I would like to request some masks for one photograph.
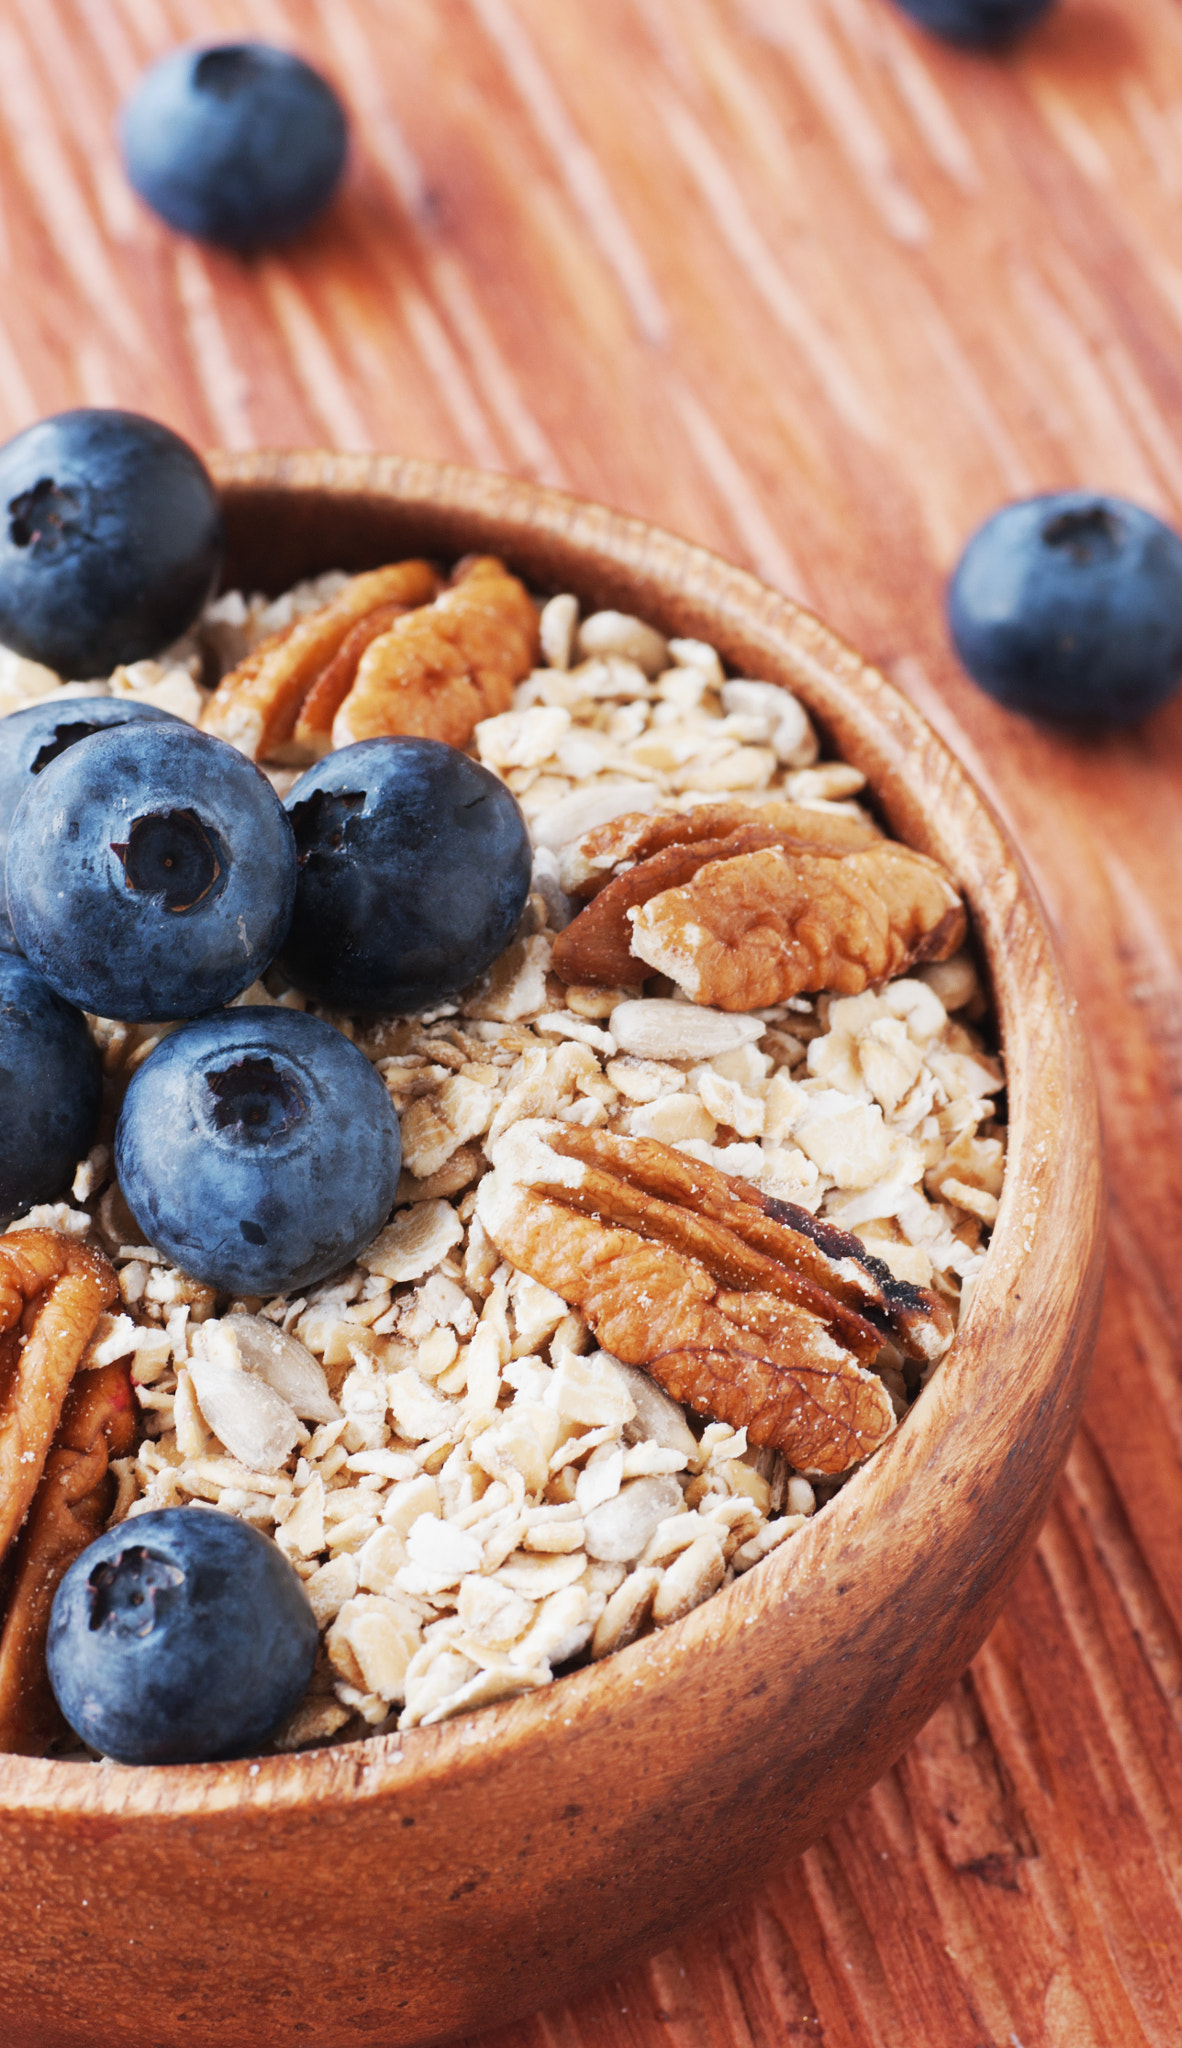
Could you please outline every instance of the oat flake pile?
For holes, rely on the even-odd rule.
[[[950,1327],[966,1311],[1003,1183],[1004,1133],[994,1117],[1002,1070],[972,1028],[985,1004],[964,950],[849,997],[797,995],[752,1009],[690,1001],[678,980],[683,932],[658,931],[651,905],[626,912],[613,941],[652,927],[663,979],[571,980],[572,940],[561,979],[551,961],[614,821],[653,819],[739,805],[753,861],[751,815],[797,805],[870,849],[884,845],[857,800],[865,778],[843,762],[823,762],[805,711],[775,685],[725,677],[715,650],[607,612],[580,621],[575,597],[561,595],[541,611],[542,658],[504,710],[477,723],[472,750],[518,796],[536,846],[533,889],[518,937],[481,984],[436,1014],[364,1023],[332,1017],[376,1065],[402,1119],[403,1172],[393,1219],[349,1269],[301,1299],[226,1301],[166,1263],[138,1235],[100,1145],[78,1169],[71,1203],[40,1208],[11,1227],[47,1226],[101,1248],[117,1268],[121,1299],[101,1319],[83,1366],[133,1359],[147,1434],[136,1454],[117,1460],[117,1521],[150,1508],[208,1503],[271,1532],[304,1581],[323,1633],[311,1692],[277,1739],[283,1748],[428,1723],[545,1684],[572,1661],[598,1657],[678,1618],[796,1534],[858,1460],[856,1439],[795,1471],[778,1450],[749,1446],[746,1428],[683,1410],[647,1373],[604,1352],[566,1293],[502,1259],[489,1228],[537,1190],[536,1161],[573,1146],[600,1164],[632,1156],[613,1141],[657,1140],[697,1169],[715,1169],[858,1238],[898,1282],[933,1292]],[[210,695],[199,679],[233,666],[269,634],[341,597],[349,579],[330,574],[273,602],[223,596],[173,655],[80,687],[0,653],[0,714],[56,692],[130,695],[198,722]],[[900,1342],[881,1342],[868,1375],[888,1431],[932,1370]],[[94,1020],[114,1098],[168,1028]],[[239,1001],[304,1005],[272,975]],[[268,769],[282,793],[298,770]],[[692,880],[673,894],[692,909]]]

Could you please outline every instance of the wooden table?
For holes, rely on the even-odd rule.
[[[1010,62],[975,60],[932,44],[877,0],[0,0],[0,433],[79,402],[153,412],[205,446],[320,444],[451,457],[552,480],[697,537],[811,604],[895,676],[951,741],[1014,826],[1050,905],[1096,1051],[1112,1177],[1111,1277],[1088,1416],[1039,1548],[992,1639],[906,1758],[827,1840],[749,1899],[718,1898],[719,1920],[580,2005],[486,2039],[481,2048],[1040,2048],[1178,2048],[1182,2020],[1182,701],[1133,735],[1091,743],[1050,735],[994,708],[956,670],[941,618],[942,581],[969,529],[1004,498],[1073,483],[1103,486],[1182,516],[1182,18],[1178,0],[1068,0]],[[111,118],[145,61],[178,40],[251,32],[296,45],[333,75],[353,110],[356,149],[345,196],[322,226],[284,256],[247,263],[175,239],[143,211],[121,178]]]

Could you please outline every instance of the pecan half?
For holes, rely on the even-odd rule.
[[[525,587],[494,557],[472,557],[458,565],[451,586],[432,603],[395,621],[362,655],[353,687],[337,711],[332,728],[332,744],[338,748],[362,739],[394,733],[433,737],[459,747],[468,745],[477,722],[510,709],[514,685],[529,673],[539,650],[539,615]]]
[[[967,914],[951,879],[937,862],[895,842],[880,839],[869,847],[837,857],[776,847],[709,862],[686,884],[668,889],[626,913],[632,926],[632,953],[649,968],[667,975],[696,1002],[727,1010],[743,1011],[771,1006],[801,992],[826,989],[842,995],[856,995],[921,961],[948,958],[964,943]]]
[[[439,588],[439,578],[426,562],[411,559],[358,575],[328,604],[266,639],[223,678],[205,711],[203,727],[258,761],[289,751],[294,759],[317,758],[330,742],[313,749],[293,743],[294,727],[307,699],[321,684],[330,695],[339,689],[333,712],[352,683],[369,638],[387,630],[396,611],[429,603]],[[342,659],[352,663],[342,674]],[[375,621],[372,635],[367,632],[370,621]]]
[[[607,1350],[625,1363],[645,1368],[675,1399],[747,1431],[751,1443],[776,1446],[798,1467],[836,1474],[868,1455],[894,1430],[894,1411],[883,1383],[866,1368],[888,1334],[911,1356],[937,1358],[952,1338],[949,1313],[935,1297],[896,1281],[856,1240],[656,1141],[623,1138],[562,1123],[530,1121],[514,1126],[493,1150],[494,1171],[481,1183],[476,1210],[486,1231],[508,1262],[578,1307]]]
[[[9,1591],[0,1638],[0,1751],[41,1755],[63,1726],[46,1672],[45,1645],[54,1594],[67,1569],[104,1527],[112,1505],[114,1488],[109,1466],[111,1458],[127,1455],[135,1446],[138,1430],[129,1364],[121,1363],[84,1372],[71,1386],[24,1529],[15,1548]]]
[[[31,1229],[0,1236],[0,1560],[22,1524],[40,1479],[72,1377],[100,1316],[118,1292],[115,1275],[105,1259],[75,1241],[48,1230]]]
[[[837,811],[826,812],[784,800],[756,805],[737,799],[695,806],[688,812],[624,814],[592,830],[562,850],[560,857],[560,883],[566,893],[583,899],[605,886],[622,864],[636,865],[671,847],[725,839],[749,826],[760,826],[774,832],[774,843],[840,855],[873,844],[881,835],[874,824]]]
[[[332,748],[331,732],[336,714],[355,682],[362,657],[373,642],[387,633],[397,618],[406,615],[408,606],[395,600],[379,605],[356,624],[346,636],[335,656],[320,673],[303,700],[293,733],[293,750],[318,758]]]
[[[876,829],[851,818],[839,818],[836,832],[820,814],[787,804],[747,810],[745,823],[741,805],[705,806],[686,815],[644,820],[649,831],[631,833],[633,863],[609,880],[600,871],[581,882],[581,894],[593,893],[590,902],[558,937],[553,951],[553,968],[565,981],[611,986],[643,978],[643,963],[635,953],[629,912],[665,892],[689,882],[706,864],[767,848],[841,854],[876,843]],[[721,813],[734,827],[722,838],[702,834],[707,817]]]

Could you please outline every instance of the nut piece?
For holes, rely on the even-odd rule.
[[[39,1482],[75,1368],[93,1334],[100,1315],[114,1301],[118,1287],[113,1270],[99,1254],[51,1230],[31,1229],[0,1237],[0,1435],[0,1559],[21,1526]]]
[[[689,811],[653,815],[633,810],[589,831],[561,851],[559,880],[565,893],[588,898],[604,887],[623,863],[635,866],[672,847],[687,847],[702,841],[720,841],[750,826],[762,826],[774,835],[770,843],[837,854],[855,851],[874,843],[882,836],[873,824],[838,812],[827,813],[783,800],[754,806],[735,798],[717,803],[696,805]]]
[[[45,1644],[53,1598],[65,1571],[105,1526],[114,1491],[109,1460],[128,1455],[135,1446],[138,1429],[129,1365],[126,1361],[82,1373],[71,1386],[30,1512],[17,1547],[9,1597],[0,1638],[0,1750],[24,1754],[42,1754],[62,1724],[45,1669]]]
[[[676,1399],[747,1432],[750,1442],[778,1447],[794,1465],[836,1474],[868,1455],[894,1430],[893,1407],[883,1383],[865,1368],[889,1333],[911,1355],[939,1356],[951,1338],[950,1318],[935,1298],[896,1282],[855,1240],[655,1141],[620,1138],[567,1124],[532,1122],[511,1127],[493,1153],[495,1171],[482,1182],[476,1207],[483,1226],[506,1259],[577,1307],[610,1353],[627,1365],[642,1366]]]
[[[667,890],[630,912],[633,953],[651,969],[669,975],[694,1001],[728,1010],[764,1009],[800,992],[824,989],[851,996],[900,974],[917,961],[946,958],[962,944],[967,930],[964,906],[950,878],[935,860],[886,840],[841,857],[771,848],[709,863],[687,884]],[[584,962],[579,978],[590,979]]]
[[[654,817],[631,812],[591,831],[561,854],[559,880],[567,893],[592,899],[555,941],[552,965],[565,981],[613,986],[638,981],[645,966],[669,975],[696,1002],[730,1010],[764,1008],[809,989],[855,994],[921,960],[945,959],[963,942],[964,905],[940,864],[880,836],[869,822],[785,802],[756,807],[732,801]]]
[[[478,722],[509,710],[514,686],[530,672],[539,651],[539,618],[525,587],[493,557],[474,557],[458,565],[452,585],[434,603],[399,619],[362,654],[355,683],[334,718],[331,738],[335,748],[372,737],[396,733],[432,737],[460,747],[467,745]]]
[[[293,760],[312,759],[327,750],[328,740],[313,751],[291,745],[298,715],[312,692],[318,704],[341,683],[341,664],[348,646],[352,664],[339,695],[350,687],[366,642],[364,633],[371,618],[382,615],[381,630],[387,630],[394,614],[388,609],[428,604],[440,587],[437,575],[424,561],[407,561],[355,576],[332,602],[262,642],[222,681],[205,711],[203,727],[256,760],[287,754]]]
[[[403,602],[391,601],[378,606],[350,629],[336,655],[321,672],[304,698],[295,726],[292,753],[317,759],[330,750],[332,726],[337,712],[354,684],[362,657],[373,641],[381,637],[408,608]]]
[[[591,901],[556,939],[552,967],[564,980],[610,986],[640,979],[641,963],[634,948],[630,911],[692,880],[703,866],[766,848],[842,853],[849,847],[865,847],[875,840],[873,829],[842,817],[839,824],[852,830],[829,834],[824,814],[810,813],[790,804],[767,808],[795,814],[789,823],[769,823],[753,808],[748,814],[750,821],[717,838],[691,837],[644,856],[598,888]],[[664,838],[674,821],[666,818],[654,821],[645,839]],[[728,810],[737,817],[743,807],[702,806],[702,812]],[[680,821],[693,830],[701,813],[693,812]],[[602,878],[583,884],[584,892]]]

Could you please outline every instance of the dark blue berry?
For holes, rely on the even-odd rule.
[[[43,420],[0,448],[0,642],[70,678],[101,677],[118,665],[157,654],[191,625],[216,582],[223,550],[223,518],[214,485],[201,460],[178,435],[156,422],[122,410],[82,409]]]
[[[286,797],[298,848],[299,878],[291,928],[280,958],[281,969],[301,991],[340,1010],[355,1012],[422,1010],[454,994],[485,970],[512,940],[531,886],[531,854],[528,830],[514,797],[488,770],[441,741],[403,737],[363,741],[335,752],[302,776]]]
[[[127,173],[136,191],[170,226],[195,237],[240,250],[281,242],[299,233],[330,201],[343,171],[347,147],[347,121],[337,96],[323,78],[299,57],[261,42],[175,49],[147,72],[122,113],[121,137]]]
[[[1017,710],[1051,718],[1128,724],[1148,714],[1172,694],[1182,676],[1182,539],[1153,515],[1119,498],[1077,491],[1038,497],[1002,508],[972,536],[950,582],[948,618],[958,654],[972,678],[993,697]]]
[[[399,1126],[386,1089],[371,1064],[345,1036],[315,1016],[283,1008],[248,1007],[200,1020],[166,1037],[133,1076],[119,1120],[115,1160],[121,1190],[148,1240],[184,1271],[222,1291],[243,1295],[294,1294],[330,1274],[372,1241],[392,1209],[400,1172]]]
[[[295,842],[282,806],[264,776],[234,748],[177,720],[128,723],[82,739],[43,769],[21,800],[11,825],[6,868],[9,913],[17,943],[57,990],[85,1010],[119,1018],[169,1020],[198,1014],[232,1000],[268,967],[288,926],[295,889]]]
[[[0,1224],[38,1203],[58,1199],[68,1190],[77,1165],[93,1144],[101,1100],[101,1059],[80,1012],[62,1000],[28,962],[15,953],[0,953]]]
[[[65,699],[57,697],[25,707],[0,719],[0,876],[4,867],[11,822],[19,800],[31,782],[56,757],[78,741],[105,727],[141,720],[158,721],[174,718],[170,712],[126,698],[80,697]],[[0,948],[10,948],[15,944],[5,904],[0,905]]]
[[[201,1508],[170,1508],[135,1517],[102,1534],[77,1558],[64,1577],[53,1602],[47,1645],[48,1672],[58,1704],[74,1732],[91,1747],[125,1764],[182,1763],[251,1753],[297,1705],[312,1675],[319,1636],[313,1610],[297,1574],[272,1539],[232,1515]]]
[[[923,27],[951,42],[965,47],[989,50],[1004,49],[1047,13],[1056,0],[897,0],[897,4]]]

